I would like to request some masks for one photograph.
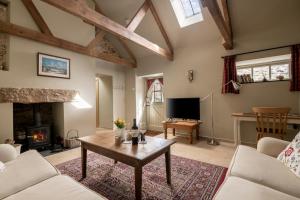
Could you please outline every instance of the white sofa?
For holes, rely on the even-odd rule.
[[[101,200],[106,199],[85,187],[68,176],[61,175],[59,171],[46,160],[36,151],[28,151],[18,156],[15,160],[5,163],[5,170],[0,173],[0,199],[7,200],[77,200]]]
[[[258,142],[257,150],[247,146],[239,145],[232,160],[224,182],[215,196],[215,200],[241,200],[239,199],[248,200],[300,200],[300,179],[278,160],[276,158],[279,154],[289,143],[285,141],[273,138],[265,137]]]

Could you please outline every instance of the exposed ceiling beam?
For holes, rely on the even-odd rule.
[[[37,9],[35,5],[33,4],[32,0],[22,0],[23,3],[26,8],[32,17],[38,27],[42,33],[53,36],[53,35],[45,21],[38,10]]]
[[[223,17],[222,13],[218,4],[217,0],[201,0],[203,6],[208,8],[208,9],[214,20],[222,36],[225,41],[225,43],[224,47],[227,49],[232,49],[233,47],[233,43],[232,36],[230,33],[230,32],[227,27],[228,27]]]
[[[227,0],[221,0],[223,13],[224,17],[224,20],[227,26],[227,28],[230,33],[230,35],[232,30],[231,26],[231,22],[229,13]]]
[[[232,34],[232,30],[231,21],[229,13],[228,0],[221,0],[223,13],[224,17],[224,20],[226,24],[227,28],[227,30],[228,30],[231,37],[232,38],[233,38]],[[230,48],[230,44],[229,44],[225,42],[224,41],[223,46],[227,49],[233,48],[232,47],[232,45]]]
[[[145,1],[134,16],[126,27],[127,27],[127,29],[131,31],[135,31],[136,29],[144,18],[150,6],[148,2],[146,1]]]
[[[154,6],[152,2],[152,0],[146,0],[150,6],[150,9],[153,16],[163,36],[168,47],[172,54],[173,54],[174,50],[173,51],[173,47],[165,30],[163,25],[162,24],[162,23]]]
[[[8,4],[7,0],[0,0],[0,5],[7,6],[8,6]]]
[[[58,8],[81,18],[89,23],[93,24],[95,26],[113,34],[121,38],[129,40],[161,56],[168,58],[169,60],[173,60],[173,54],[168,50],[164,49],[135,33],[131,31],[119,24],[111,20],[103,15],[88,7],[84,2],[76,0],[67,0],[69,1],[61,0],[41,0]]]
[[[136,67],[135,63],[126,59],[120,58],[116,56],[110,54],[98,52],[93,52],[89,51],[89,49],[84,46],[73,43],[65,40],[36,31],[17,25],[6,22],[0,20],[0,32],[3,32],[12,35],[24,38],[38,42],[50,45],[56,47],[72,51],[78,53],[97,58],[110,62],[118,64],[123,65],[134,67]]]
[[[116,37],[117,39],[124,48],[128,54],[130,58],[131,59],[132,59],[134,63],[137,63],[136,57],[135,56],[127,44],[124,40],[125,39],[122,39],[118,37]],[[99,12],[100,14],[105,15],[102,10],[102,9],[99,4],[98,4],[96,0],[94,0],[95,6],[95,11]],[[97,35],[100,34],[102,35],[104,33],[103,37],[105,36],[106,32],[96,27],[96,32],[98,32],[95,38],[96,40]]]

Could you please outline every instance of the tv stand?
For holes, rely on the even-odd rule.
[[[169,121],[163,121],[162,124],[163,124],[165,139],[167,139],[167,132],[168,128],[172,128],[173,133],[173,137],[174,135],[175,137],[176,129],[181,130],[189,131],[188,132],[189,136],[189,140],[190,144],[193,144],[193,131],[196,130],[196,139],[199,140],[199,127],[201,123],[202,125],[202,121],[173,121],[175,122]]]

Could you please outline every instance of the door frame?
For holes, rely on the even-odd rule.
[[[100,101],[99,86],[99,77],[96,77],[96,128],[100,128],[100,114],[99,109]]]

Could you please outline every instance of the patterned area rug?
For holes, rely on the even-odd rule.
[[[212,199],[217,190],[223,181],[227,170],[226,168],[188,159],[176,156],[171,156],[172,176],[172,186],[169,186],[166,182],[165,161],[163,156],[162,156],[143,167],[143,184],[142,188],[143,192],[143,199],[152,200],[169,200],[173,199],[180,200],[208,200]],[[81,159],[79,158],[61,164],[56,167],[62,172],[60,173],[69,175],[89,188],[111,200],[130,200],[134,199],[134,169],[126,164],[120,163],[114,164],[113,160],[94,153],[88,154],[87,178],[81,181]]]

